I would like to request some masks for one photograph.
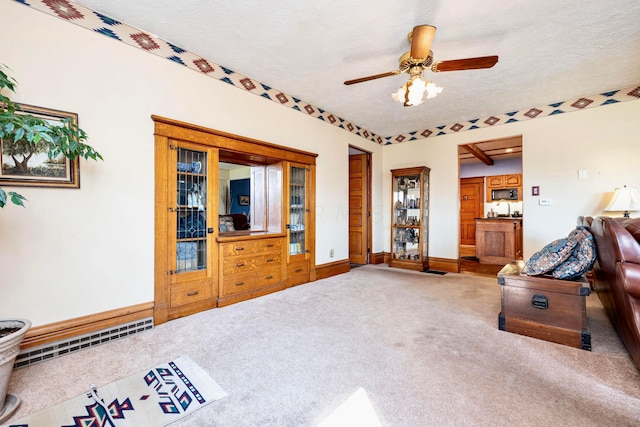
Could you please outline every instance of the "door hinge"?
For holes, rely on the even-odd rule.
[[[169,275],[173,275],[176,274],[176,271],[174,270],[170,270],[166,273]]]
[[[179,148],[175,145],[171,144],[169,144],[169,149],[172,150],[176,150]]]

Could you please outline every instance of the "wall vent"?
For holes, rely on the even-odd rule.
[[[149,317],[122,324],[109,328],[89,333],[68,338],[67,339],[28,348],[21,351],[16,358],[14,368],[19,368],[29,366],[77,351],[99,345],[135,334],[153,328],[153,317]]]

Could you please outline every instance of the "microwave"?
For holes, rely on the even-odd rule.
[[[491,191],[491,200],[495,201],[504,200],[518,200],[518,189],[496,189]]]

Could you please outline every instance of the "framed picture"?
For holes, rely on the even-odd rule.
[[[48,158],[48,146],[46,141],[42,141],[36,145],[30,144],[25,141],[16,141],[4,139],[0,139],[0,151],[1,155],[0,170],[0,186],[64,187],[73,188],[79,188],[79,157],[72,161],[61,155],[51,159]],[[70,118],[77,126],[78,118],[77,114],[73,113],[22,104],[18,104],[21,109],[17,114],[30,114],[45,120],[53,124],[59,123],[66,118]]]
[[[247,206],[250,205],[250,196],[246,195],[239,195],[238,197],[238,201],[239,205],[243,206]]]

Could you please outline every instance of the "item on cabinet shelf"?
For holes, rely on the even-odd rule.
[[[192,169],[193,173],[199,174],[201,172],[202,168],[202,163],[198,161],[194,162],[192,162]]]
[[[223,233],[226,232],[231,232],[236,231],[235,228],[234,224],[233,217],[229,215],[221,215],[223,216],[219,216],[219,232]]]
[[[177,171],[179,172],[190,173],[200,174],[202,170],[202,163],[199,161],[195,161],[190,163],[184,162],[177,162]]]
[[[395,202],[395,209],[401,209],[402,207],[402,201],[399,200]]]
[[[190,270],[198,268],[197,257],[197,242],[177,242],[176,247],[177,245],[177,270],[179,271]]]

